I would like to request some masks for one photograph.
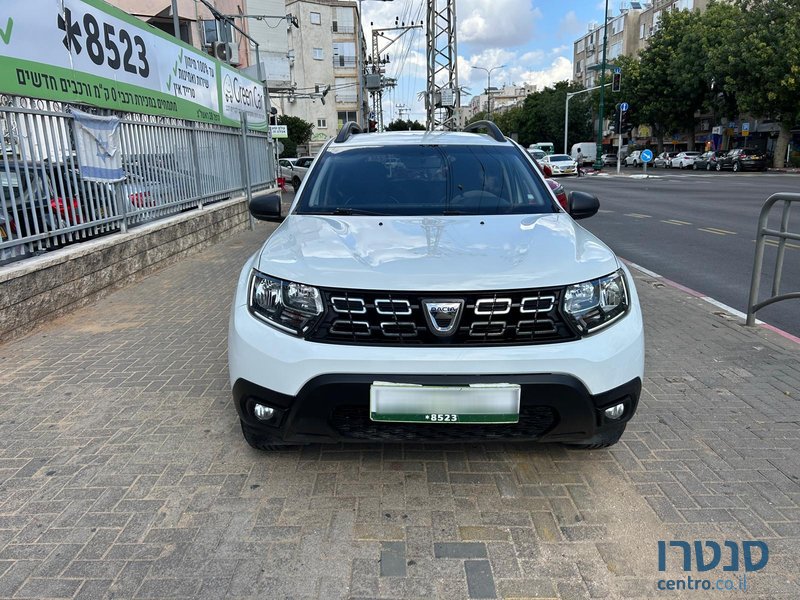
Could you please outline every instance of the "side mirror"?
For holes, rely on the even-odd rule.
[[[278,194],[261,194],[253,196],[249,206],[249,211],[254,218],[264,221],[282,221],[281,210],[281,196]]]
[[[600,204],[597,197],[589,193],[577,191],[569,192],[568,201],[568,212],[576,220],[590,217],[594,215],[598,212]]]

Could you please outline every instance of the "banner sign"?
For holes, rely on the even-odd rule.
[[[82,103],[105,108],[236,126],[240,123],[240,113],[246,113],[251,128],[266,129],[266,107],[262,85],[215,59],[101,0],[3,0],[0,9],[0,92],[66,102]],[[224,82],[230,80],[230,92],[225,90]]]

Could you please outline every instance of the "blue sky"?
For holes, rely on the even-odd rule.
[[[572,42],[586,30],[590,21],[602,22],[604,2],[600,0],[575,0],[543,2],[538,0],[457,0],[456,8],[458,28],[459,83],[473,94],[480,94],[486,85],[486,72],[470,68],[474,65],[488,68],[498,65],[507,66],[492,72],[492,85],[532,82],[541,88],[557,81],[570,78],[572,70]],[[411,107],[411,117],[424,122],[424,106],[417,96],[425,87],[425,31],[418,28],[388,49],[391,61],[386,75],[398,78],[397,88],[384,94],[384,122],[397,117],[397,105]],[[394,25],[395,18],[408,22],[425,18],[425,4],[420,0],[395,0],[388,2],[363,0],[366,42],[371,46],[371,21],[377,29]],[[609,14],[619,14],[620,2],[609,2]],[[470,95],[462,95],[462,104],[468,103]]]

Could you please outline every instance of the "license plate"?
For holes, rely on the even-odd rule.
[[[519,421],[520,386],[511,384],[476,384],[460,386],[428,386],[382,382],[373,382],[370,391],[370,417],[372,421],[387,422],[464,424],[490,424],[515,423]]]

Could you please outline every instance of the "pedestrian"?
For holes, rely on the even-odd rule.
[[[582,169],[581,168],[585,157],[584,156],[581,150],[582,149],[578,147],[576,160],[577,164],[577,176],[580,177],[582,173]]]

